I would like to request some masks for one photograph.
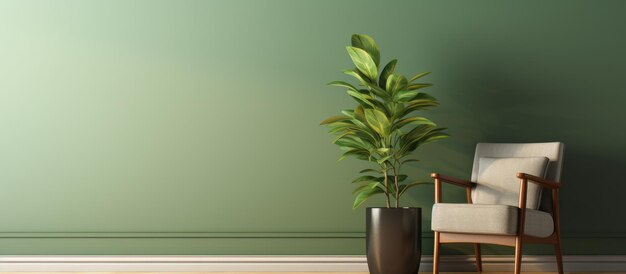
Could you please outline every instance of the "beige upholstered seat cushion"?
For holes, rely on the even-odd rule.
[[[432,230],[440,232],[474,233],[481,234],[514,235],[517,233],[517,221],[519,209],[515,206],[503,205],[469,204],[438,203],[433,206],[432,213]],[[542,211],[527,209],[526,212],[524,234],[539,237],[546,237],[552,234],[554,229],[554,224],[550,214]]]
[[[526,157],[504,158],[497,158],[481,157],[479,160],[479,170],[477,180],[477,185],[473,191],[473,204],[498,204],[515,206],[519,206],[519,198],[520,184],[519,180],[516,176],[517,173],[522,172],[541,177],[544,177],[549,160],[547,157]],[[527,189],[527,203],[526,208],[535,209],[539,208],[541,189],[537,184],[529,183]]]

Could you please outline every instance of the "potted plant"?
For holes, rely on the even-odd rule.
[[[351,37],[351,46],[345,47],[356,68],[343,71],[357,80],[357,86],[339,80],[328,84],[346,89],[347,94],[357,102],[355,108],[341,111],[342,115],[333,116],[323,120],[320,124],[327,126],[330,134],[337,135],[333,142],[344,151],[339,160],[350,156],[374,164],[374,168],[364,169],[359,173],[363,174],[352,182],[358,185],[353,192],[356,196],[353,206],[354,210],[373,195],[381,194],[385,196],[386,207],[368,207],[366,213],[366,251],[370,273],[374,274],[417,273],[421,257],[421,208],[399,207],[400,198],[412,187],[430,182],[409,182],[401,169],[406,163],[419,161],[410,156],[421,145],[448,137],[445,132],[429,119],[415,114],[420,111],[439,105],[435,98],[421,91],[433,84],[416,82],[430,72],[420,73],[409,79],[395,72],[397,60],[391,60],[380,71],[380,51],[374,40],[370,36],[356,34]]]

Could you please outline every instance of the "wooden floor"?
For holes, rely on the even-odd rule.
[[[370,274],[366,272],[0,272],[0,274],[69,274],[67,273],[76,274],[149,274],[217,274],[268,274],[272,273],[281,274]],[[567,274],[608,274],[609,272],[564,272]],[[477,273],[479,272],[440,272],[440,274],[470,274]],[[521,272],[524,274],[554,274],[557,272]],[[512,272],[481,272],[481,274],[509,274]],[[421,272],[418,274],[430,274],[433,272]],[[610,272],[612,274],[616,274],[616,272]]]
[[[69,273],[74,274],[78,274],[82,273],[89,274],[271,274],[269,273],[276,274],[369,274],[366,272],[0,272],[0,274],[23,274],[28,273],[35,274],[65,274]],[[606,274],[614,274],[619,273],[626,274],[623,272],[566,272],[566,274]],[[478,272],[439,272],[442,274],[473,274]],[[557,272],[523,272],[523,274],[552,274]],[[482,274],[509,274],[512,272],[482,272]],[[430,274],[433,272],[421,272],[418,274]]]
[[[271,274],[340,274],[370,274],[366,272],[0,272],[0,274],[29,274],[27,273],[36,274],[69,274],[67,273],[75,274],[79,274],[83,273],[88,274]],[[440,272],[440,274],[474,274],[478,272]],[[605,274],[602,272],[566,272],[566,274],[584,274],[588,273],[599,274]],[[523,274],[554,274],[557,272],[523,272]],[[483,272],[480,274],[509,274],[512,272]],[[417,274],[430,274],[433,272],[421,272]],[[611,272],[611,274],[616,274],[616,272]],[[609,272],[604,272],[607,274]]]

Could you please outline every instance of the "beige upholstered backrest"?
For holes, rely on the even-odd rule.
[[[545,178],[554,181],[560,182],[563,160],[564,144],[559,142],[551,142],[547,143],[481,143],[477,144],[473,165],[471,181],[475,182],[477,181],[480,168],[479,163],[481,157],[503,158],[512,157],[547,157],[549,161]],[[550,193],[544,189],[541,198],[539,209],[545,211],[551,212],[551,197]],[[472,198],[477,197],[475,188],[472,192]]]

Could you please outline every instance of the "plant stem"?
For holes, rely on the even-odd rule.
[[[388,183],[387,170],[385,165],[385,168],[383,169],[384,183],[385,189],[386,201],[386,205],[388,209],[390,206],[390,200],[388,190]]]
[[[395,207],[398,208],[399,206],[399,188],[398,175],[396,169],[394,165],[392,165],[392,167],[394,174],[395,192]]]

